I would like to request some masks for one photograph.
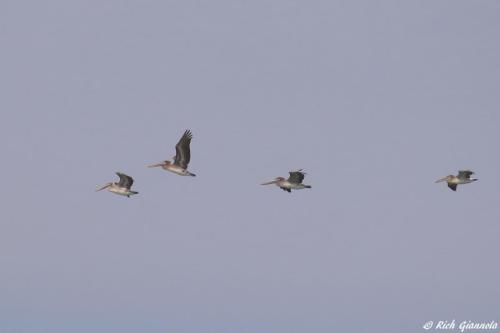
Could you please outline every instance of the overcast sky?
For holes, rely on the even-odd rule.
[[[500,108],[500,1],[237,1],[67,0],[29,1],[0,1],[0,132],[3,180],[0,195],[0,329],[1,333],[158,333],[423,332],[422,325],[429,320],[500,321],[500,243],[499,176]],[[198,177],[184,177],[145,166],[174,156],[174,147],[186,128],[193,130],[191,170]],[[304,167],[311,189],[288,193],[260,183]],[[116,179],[115,170],[131,175],[140,194],[130,199],[94,189]],[[451,192],[444,183],[434,184],[434,180],[469,167],[480,180]]]

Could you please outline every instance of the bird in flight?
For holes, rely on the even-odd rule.
[[[123,173],[117,172],[116,173],[119,177],[120,178],[118,182],[112,182],[108,183],[95,191],[102,191],[100,190],[106,189],[111,192],[116,194],[129,197],[132,195],[138,194],[138,192],[134,191],[131,190],[131,187],[134,181],[133,178]]]
[[[311,188],[310,185],[301,184],[305,176],[305,172],[301,169],[296,171],[290,171],[289,173],[290,175],[288,179],[286,179],[283,177],[276,177],[273,181],[265,182],[260,185],[267,185],[274,184],[284,190],[290,193],[293,188],[295,190],[307,188]]]
[[[456,191],[457,189],[457,185],[470,183],[479,180],[477,179],[473,179],[469,178],[475,173],[473,171],[467,170],[460,170],[457,176],[453,175],[449,175],[438,180],[434,182],[437,183],[445,181],[446,181],[448,186],[451,190]]]
[[[161,167],[165,170],[170,171],[178,175],[185,176],[197,176],[187,170],[190,159],[190,143],[192,138],[192,134],[190,130],[186,130],[175,147],[176,151],[176,155],[173,157],[173,161],[167,160],[157,164],[150,165],[147,167]]]

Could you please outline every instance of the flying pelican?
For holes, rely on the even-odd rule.
[[[176,149],[176,155],[172,158],[174,159],[173,164],[170,160],[166,160],[162,162],[157,164],[150,165],[147,167],[161,167],[165,170],[170,171],[179,175],[184,176],[196,176],[196,175],[188,171],[187,168],[190,161],[190,143],[192,138],[192,134],[190,130],[186,130],[181,138],[175,147]]]
[[[275,178],[275,180],[263,183],[260,185],[265,185],[274,184],[284,190],[290,193],[293,188],[295,190],[307,188],[311,188],[310,185],[301,184],[305,176],[305,172],[301,169],[296,171],[290,171],[289,173],[290,175],[288,179],[286,179],[283,177],[279,177]]]
[[[118,172],[116,172],[120,179],[119,182],[112,183],[112,182],[108,183],[95,191],[102,191],[100,190],[107,189],[111,192],[116,194],[129,197],[132,195],[138,194],[139,193],[135,191],[131,191],[130,189],[133,183],[133,178],[125,174]]]
[[[474,174],[475,173],[469,170],[459,170],[458,174],[457,176],[453,175],[449,175],[436,181],[435,183],[446,181],[448,186],[451,190],[456,191],[457,187],[457,185],[470,183],[479,180],[477,179],[472,179],[470,178],[472,174]]]

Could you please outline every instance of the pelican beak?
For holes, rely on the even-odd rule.
[[[106,184],[100,188],[96,190],[97,191],[95,192],[100,191],[109,187],[109,185],[110,187],[112,183],[108,183]]]
[[[272,181],[266,182],[261,184],[261,185],[265,185],[276,184],[276,180],[274,180]]]
[[[163,162],[161,163],[150,165],[147,166],[149,167],[159,167],[163,166],[164,163]]]
[[[442,181],[447,181],[448,177],[444,177],[444,178],[439,179],[435,181],[435,183],[444,182]]]

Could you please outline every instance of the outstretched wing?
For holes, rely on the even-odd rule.
[[[291,171],[289,172],[290,176],[287,180],[291,183],[298,184],[302,183],[303,180],[305,176],[305,174],[301,169],[296,171]]]
[[[457,184],[454,184],[448,183],[448,186],[451,190],[456,191],[457,187]]]
[[[470,176],[475,173],[469,170],[460,170],[458,174],[458,178],[463,179],[470,179]]]
[[[118,183],[119,186],[125,188],[130,189],[134,181],[133,182],[133,178],[125,174],[118,172],[116,172],[120,179]]]
[[[178,165],[184,169],[187,169],[187,167],[190,161],[190,143],[192,138],[192,134],[190,130],[186,130],[185,132],[179,141],[176,146],[176,155],[174,160],[174,164]]]

